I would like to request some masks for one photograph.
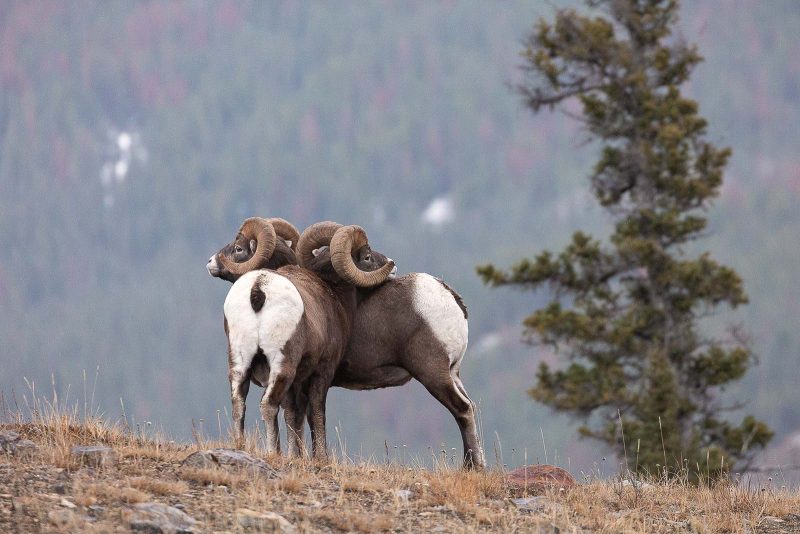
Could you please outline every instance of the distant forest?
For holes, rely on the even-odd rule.
[[[561,248],[574,230],[584,228],[601,237],[609,224],[592,200],[585,177],[597,154],[568,112],[532,116],[510,88],[518,78],[523,40],[539,16],[552,14],[549,2],[427,2],[50,2],[4,1],[0,9],[0,387],[6,403],[23,405],[31,393],[23,378],[35,382],[37,395],[50,395],[52,377],[60,396],[82,405],[100,369],[93,401],[112,420],[125,409],[128,420],[152,423],[178,439],[189,438],[193,420],[211,436],[217,433],[217,415],[230,410],[221,306],[229,285],[206,274],[207,257],[229,241],[245,216],[282,216],[302,228],[324,218],[366,227],[373,245],[396,259],[400,272],[423,271],[442,277],[462,294],[470,312],[470,343],[461,376],[479,406],[488,457],[510,464],[546,459],[574,469],[588,469],[606,453],[578,440],[574,426],[528,398],[539,361],[558,362],[547,348],[522,345],[520,320],[549,296],[488,290],[475,274],[475,266],[490,261],[503,266],[543,248]],[[776,430],[774,455],[786,450],[780,443],[800,429],[800,395],[795,372],[800,351],[800,210],[800,8],[796,2],[685,2],[680,27],[704,57],[687,88],[709,122],[713,140],[734,150],[721,195],[710,214],[709,236],[696,244],[742,275],[751,304],[706,326],[711,331],[739,322],[749,331],[761,363],[726,393]],[[433,451],[459,446],[458,431],[449,414],[418,385],[367,393],[332,390],[328,426],[353,455],[415,454],[423,459]],[[248,423],[255,425],[258,411],[250,409]]]

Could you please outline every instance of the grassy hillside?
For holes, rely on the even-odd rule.
[[[680,480],[631,483],[620,478],[604,479],[591,474],[570,490],[551,491],[521,507],[512,499],[530,496],[513,492],[507,485],[504,471],[497,469],[479,473],[456,470],[445,455],[433,470],[420,468],[409,458],[357,463],[340,456],[325,463],[264,456],[257,446],[258,436],[253,436],[245,449],[277,470],[274,477],[242,470],[181,465],[183,460],[194,452],[231,444],[205,441],[197,434],[194,443],[169,442],[150,434],[146,428],[131,429],[96,418],[78,419],[76,410],[64,412],[54,403],[36,403],[28,420],[6,410],[0,430],[0,439],[11,431],[34,443],[0,455],[0,532],[118,532],[141,525],[141,509],[162,506],[183,521],[195,521],[182,527],[191,532],[270,530],[278,520],[284,532],[625,532],[799,532],[800,492],[773,484],[764,487],[721,482],[694,487]],[[117,457],[102,465],[88,466],[85,459],[71,452],[74,445],[103,444],[112,448]],[[150,532],[169,531],[168,526],[155,527]]]

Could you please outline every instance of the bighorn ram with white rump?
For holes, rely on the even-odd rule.
[[[425,273],[411,273],[389,281],[376,288],[358,290],[358,306],[348,347],[333,379],[332,385],[357,390],[399,386],[415,377],[454,416],[461,432],[464,451],[464,467],[469,468],[485,468],[484,454],[477,436],[475,405],[468,396],[460,377],[460,367],[467,345],[468,332],[466,308],[460,296],[443,282]],[[308,238],[296,249],[301,265],[317,273],[332,266],[330,251],[322,241],[316,242]],[[209,270],[212,275],[227,279],[223,268],[216,272]],[[232,261],[243,262],[252,259],[251,253]],[[223,248],[218,257],[226,255]]]
[[[224,303],[225,327],[228,339],[229,365],[233,417],[238,440],[243,439],[245,400],[251,380],[266,388],[261,400],[261,413],[267,427],[267,449],[274,454],[280,451],[277,417],[280,405],[284,406],[290,441],[290,452],[300,454],[303,416],[308,402],[308,416],[312,434],[313,457],[325,457],[325,398],[349,339],[356,307],[356,287],[372,287],[385,281],[395,269],[391,260],[380,265],[373,259],[365,233],[359,226],[344,226],[333,223],[321,223],[306,230],[310,234],[324,234],[332,254],[334,272],[324,280],[318,274],[291,264],[274,270],[258,268],[269,264],[279,243],[274,223],[267,219],[251,218],[245,221],[233,243],[225,248],[240,254],[252,250],[245,261],[238,263],[222,252],[209,261],[209,271],[234,282]],[[300,236],[298,246],[302,246],[304,236]],[[292,257],[284,250],[286,259]],[[246,248],[238,240],[248,243]]]

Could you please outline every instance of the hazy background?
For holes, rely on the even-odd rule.
[[[5,0],[0,6],[0,387],[9,405],[31,395],[23,376],[49,396],[51,374],[60,393],[83,404],[85,370],[90,391],[99,365],[95,402],[111,420],[120,417],[122,398],[129,420],[155,423],[177,439],[189,439],[193,420],[214,436],[218,415],[230,410],[222,303],[229,285],[206,274],[207,257],[231,239],[245,216],[283,216],[302,228],[323,218],[364,225],[374,246],[396,258],[400,272],[423,271],[442,277],[462,294],[470,309],[470,343],[462,373],[468,392],[479,403],[488,456],[495,461],[494,443],[499,436],[506,464],[545,459],[543,435],[549,459],[577,471],[600,463],[606,451],[578,439],[573,425],[527,398],[539,360],[556,361],[549,351],[520,344],[520,320],[548,296],[485,289],[475,274],[474,265],[491,261],[502,266],[544,248],[559,248],[577,227],[601,236],[608,222],[589,194],[585,178],[597,154],[575,122],[562,113],[531,115],[508,86],[519,78],[521,41],[539,16],[553,13],[548,2],[37,2]],[[762,363],[728,392],[777,430],[766,463],[795,463],[800,457],[800,208],[800,3],[776,2],[686,2],[681,13],[683,33],[705,56],[686,91],[699,100],[714,140],[735,149],[722,193],[711,213],[709,237],[698,244],[743,275],[752,304],[727,320],[746,324]],[[417,383],[375,392],[332,391],[328,405],[329,436],[334,445],[337,427],[350,452],[383,458],[385,442],[426,458],[430,449],[461,447],[456,423]],[[252,392],[248,423],[257,421],[258,388]]]

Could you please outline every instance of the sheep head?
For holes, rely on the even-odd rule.
[[[252,270],[264,268],[275,269],[284,265],[297,264],[295,252],[299,238],[299,233],[295,227],[283,219],[277,218],[266,219],[257,217],[245,219],[233,241],[224,247],[209,259],[207,266],[210,275],[232,282],[236,281],[240,276]]]
[[[300,237],[297,249],[299,264],[325,278],[337,278],[358,287],[372,287],[380,284],[395,275],[396,269],[394,262],[382,254],[371,249],[366,233],[361,227],[354,225],[344,226],[334,222],[328,221],[314,224],[306,229]]]

